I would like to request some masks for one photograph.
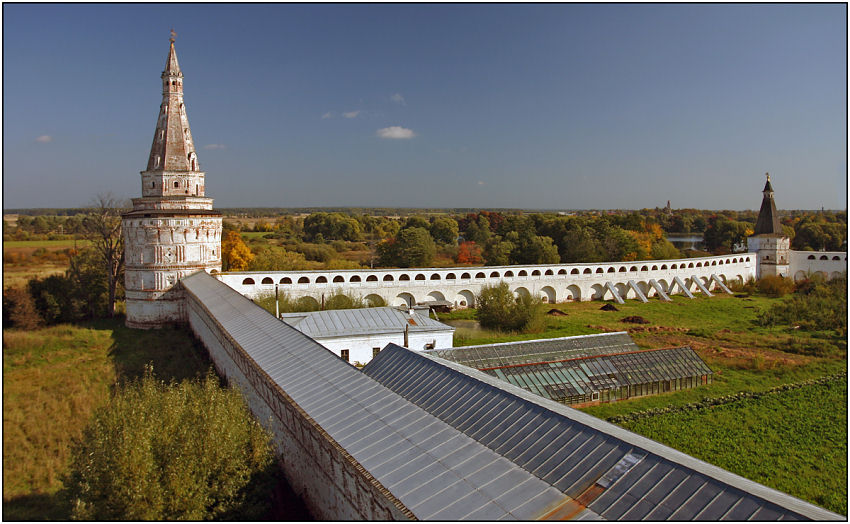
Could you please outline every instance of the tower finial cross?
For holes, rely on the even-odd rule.
[[[770,181],[770,177],[769,173],[765,173],[767,181],[769,182]]]
[[[173,28],[170,31],[170,42],[175,42],[175,38],[177,35],[177,34]]]

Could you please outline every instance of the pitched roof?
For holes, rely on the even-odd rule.
[[[390,343],[363,369],[363,373],[557,489],[574,500],[579,499],[594,513],[608,520],[684,520],[697,519],[720,520],[836,519],[838,515],[731,473],[633,433],[489,376],[477,370],[422,352],[414,352]]]
[[[419,519],[442,520],[528,520],[537,518],[548,508],[568,500],[562,493],[494,451],[388,389],[343,361],[312,339],[273,316],[231,288],[202,271],[180,280],[183,288],[213,316],[219,325],[293,401],[376,480],[386,488]],[[578,517],[594,515],[585,510]]]
[[[784,235],[776,208],[773,196],[773,189],[768,177],[763,192],[763,199],[755,227],[753,235]]]
[[[322,338],[327,337],[366,334],[391,333],[402,333],[407,326],[410,332],[455,331],[452,327],[415,312],[411,315],[393,307],[378,307],[376,308],[364,308],[296,313],[288,313],[280,315],[283,321],[309,336]]]

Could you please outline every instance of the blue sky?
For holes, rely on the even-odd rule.
[[[139,171],[145,168],[161,96],[160,77],[168,50],[169,28],[178,31],[176,46],[184,76],[187,112],[207,185],[216,206],[386,206],[390,207],[637,208],[661,206],[757,210],[765,172],[770,172],[779,208],[847,208],[847,40],[846,5],[567,5],[423,5],[7,4],[3,6],[4,139],[3,208],[84,206],[99,191],[130,198],[141,194]]]

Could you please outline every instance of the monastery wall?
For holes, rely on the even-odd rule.
[[[393,495],[376,483],[369,473],[336,442],[279,387],[233,339],[198,298],[185,290],[188,325],[206,347],[219,374],[227,379],[228,383],[239,387],[249,407],[259,421],[272,432],[280,463],[292,488],[303,501],[313,516],[319,520],[409,520],[411,517]],[[279,322],[270,315],[268,321]]]
[[[795,281],[802,280],[811,274],[820,273],[825,279],[834,278],[847,271],[847,252],[841,252],[790,251],[789,255],[790,261],[790,267],[789,272]]]
[[[366,270],[243,272],[219,273],[214,275],[235,290],[250,298],[273,293],[275,284],[291,298],[310,297],[319,302],[337,293],[348,293],[365,298],[376,296],[391,306],[436,300],[448,300],[458,307],[473,307],[475,298],[483,286],[493,286],[504,280],[516,294],[529,293],[551,303],[573,300],[612,299],[613,295],[607,284],[611,285],[623,299],[639,298],[635,288],[648,298],[659,294],[651,281],[656,282],[664,292],[682,293],[674,279],[678,277],[690,292],[699,291],[697,280],[710,290],[716,287],[712,274],[724,282],[745,281],[756,276],[756,253],[684,259],[606,263],[440,268],[421,268]]]

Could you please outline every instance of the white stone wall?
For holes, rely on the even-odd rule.
[[[530,293],[552,303],[573,300],[612,299],[612,294],[604,287],[610,281],[625,299],[638,298],[628,284],[633,280],[648,298],[657,295],[649,280],[655,279],[665,291],[672,289],[674,277],[679,277],[692,293],[699,290],[692,279],[697,278],[711,289],[716,287],[710,276],[715,275],[723,281],[748,280],[756,276],[756,253],[743,253],[731,255],[684,259],[605,263],[439,268],[382,269],[368,270],[237,272],[215,274],[218,278],[235,290],[251,298],[274,293],[274,284],[280,284],[280,290],[293,298],[311,297],[319,303],[336,293],[349,293],[365,298],[375,294],[391,306],[436,300],[448,300],[458,307],[471,306],[482,287],[505,281],[515,293]],[[675,293],[682,293],[676,286]]]
[[[809,274],[819,273],[825,278],[833,278],[847,271],[847,252],[790,251],[790,276],[793,276],[795,281],[805,279]]]
[[[222,220],[220,216],[154,216],[150,217],[126,216],[122,222],[125,245],[125,285],[127,316],[127,326],[139,328],[155,328],[171,323],[185,321],[185,313],[180,292],[172,289],[179,279],[201,270],[211,272],[221,270],[221,240]]]
[[[373,357],[373,348],[383,348],[390,343],[394,343],[400,346],[404,346],[404,334],[400,332],[368,335],[356,335],[340,337],[311,337],[340,357],[342,349],[349,349],[349,361],[352,365],[356,363],[367,364]],[[422,351],[428,344],[435,343],[434,348],[453,348],[453,329],[444,331],[410,332],[408,338],[408,347],[413,350]]]

